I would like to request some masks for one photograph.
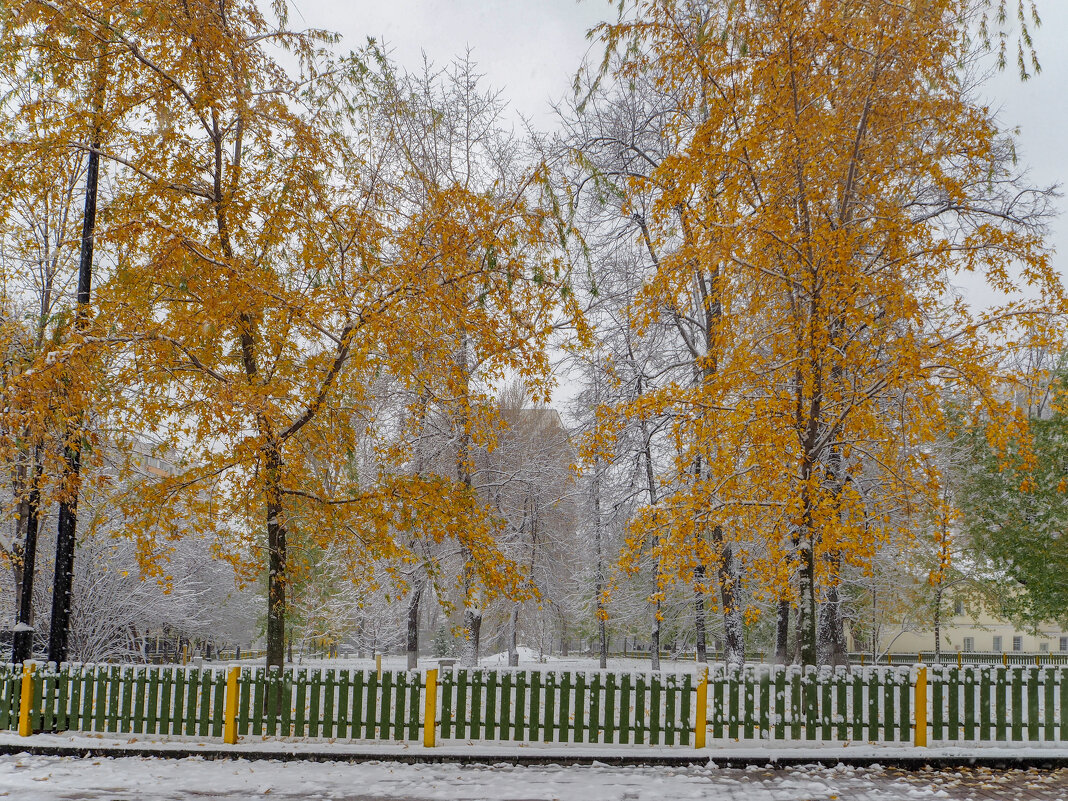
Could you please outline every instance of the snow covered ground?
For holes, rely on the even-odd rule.
[[[711,767],[680,767],[540,766],[429,764],[306,762],[138,758],[76,758],[23,755],[0,756],[0,796],[27,801],[104,801],[280,798],[289,799],[378,799],[472,801],[537,801],[553,799],[583,801],[662,801],[666,799],[721,799],[725,801],[832,801],[900,801],[904,799],[1035,799],[1061,801],[1068,796],[1068,771],[993,771],[984,769],[913,773],[876,767],[821,767],[722,769]]]

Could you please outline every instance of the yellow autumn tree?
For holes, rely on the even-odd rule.
[[[452,332],[461,329],[477,342],[517,344],[484,361],[483,376],[493,381],[510,368],[544,382],[549,313],[562,300],[563,266],[554,254],[559,232],[550,201],[541,193],[543,167],[511,168],[492,180],[466,183],[434,174],[404,131],[411,123],[412,99],[390,89],[390,65],[375,50],[333,61],[321,50],[335,41],[328,33],[288,31],[285,4],[274,4],[271,22],[254,3],[238,0],[129,7],[70,2],[37,3],[60,24],[101,40],[140,91],[133,108],[111,120],[112,138],[94,145],[115,189],[102,216],[108,231],[97,243],[110,264],[94,303],[96,329],[82,340],[122,345],[121,357],[109,366],[109,379],[123,389],[101,423],[111,444],[147,434],[180,465],[177,474],[130,486],[121,503],[147,573],[166,583],[168,540],[190,533],[216,532],[218,556],[229,559],[248,577],[266,575],[268,665],[282,664],[288,587],[303,549],[329,546],[356,581],[375,565],[417,558],[398,530],[416,538],[454,538],[470,556],[468,570],[487,595],[517,592],[521,577],[493,542],[496,523],[453,476],[398,470],[390,447],[376,445],[379,461],[359,464],[355,455],[390,426],[372,419],[371,387],[382,374],[442,387],[453,381]],[[52,369],[43,369],[23,388],[43,401]],[[279,65],[275,48],[288,49],[299,66],[292,74]]]
[[[16,309],[34,307],[23,324],[25,350],[15,362],[18,379],[4,384],[4,424],[7,429],[0,450],[17,464],[14,493],[28,582],[21,583],[21,623],[28,624],[38,512],[57,500],[60,505],[48,656],[58,661],[66,657],[82,464],[94,460],[89,416],[104,411],[106,393],[101,393],[101,359],[107,355],[108,338],[95,329],[89,305],[98,228],[96,218],[100,160],[97,146],[111,134],[112,122],[136,106],[137,89],[116,66],[115,52],[97,26],[69,25],[56,4],[27,1],[6,4],[0,12],[0,81],[3,85],[3,165],[0,177],[5,270]],[[26,625],[14,646],[17,659],[30,653]],[[97,4],[96,15],[105,17],[120,5],[115,1]]]
[[[947,422],[941,399],[948,386],[989,417],[994,440],[1020,425],[1003,390],[1014,377],[1002,369],[1001,353],[1021,342],[1048,343],[1058,337],[1064,292],[1041,241],[1050,194],[1031,188],[1011,158],[1012,140],[975,96],[971,82],[979,40],[970,35],[989,4],[957,0],[893,5],[876,0],[778,0],[774,2],[705,3],[639,0],[627,4],[621,22],[599,29],[610,48],[625,54],[605,65],[625,82],[650,81],[669,106],[659,118],[670,149],[654,168],[629,177],[623,211],[644,214],[636,239],[650,252],[648,279],[629,316],[639,331],[680,317],[687,373],[620,410],[629,418],[670,412],[675,466],[656,514],[640,514],[633,523],[638,539],[652,535],[665,573],[693,583],[698,567],[721,572],[732,554],[746,563],[751,599],[790,602],[797,611],[800,658],[806,664],[844,658],[838,585],[845,568],[866,569],[880,543],[914,536],[918,520],[945,504],[934,447]],[[990,308],[969,304],[954,287],[964,274],[985,282],[999,300]]]

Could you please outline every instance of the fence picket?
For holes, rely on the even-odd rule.
[[[844,666],[837,666],[834,671],[834,676],[836,692],[835,694],[836,736],[839,741],[849,740],[848,719],[848,689],[846,672]]]
[[[403,740],[405,736],[404,725],[405,720],[404,718],[407,684],[407,674],[404,672],[397,672],[394,676],[394,693],[395,699],[394,704],[393,735],[393,739],[397,741]],[[383,712],[388,715],[388,709]]]
[[[641,744],[645,742],[645,723],[646,719],[645,708],[645,675],[640,673],[634,681],[634,723],[633,727],[634,739],[634,744]],[[575,709],[577,714],[579,710],[578,696],[576,696]]]
[[[898,673],[899,687],[899,741],[909,743],[912,739],[912,714],[913,698],[911,674],[911,669],[906,668],[904,674]]]
[[[364,739],[374,740],[376,736],[376,720],[379,708],[380,692],[380,681],[376,670],[367,670],[366,675],[366,682]],[[450,673],[450,679],[454,679],[454,674]]]
[[[728,736],[733,740],[737,740],[739,735],[739,690],[738,671],[736,666],[732,665],[727,667],[727,688],[728,724]]]
[[[863,670],[858,670],[853,673],[852,690],[852,713],[853,717],[852,736],[853,740],[860,741],[864,739],[864,708],[863,704],[864,696],[864,691]]]
[[[1068,669],[1062,668],[1058,671],[1060,690],[1060,739],[1062,743],[1068,741]]]
[[[350,735],[352,739],[360,739],[364,728],[365,710],[369,704],[367,700],[367,690],[365,680],[365,671],[357,669],[354,673],[352,680],[352,706],[350,718],[351,724],[351,731]]]
[[[217,738],[223,736],[223,728],[225,709],[225,694],[227,682],[226,669],[220,669],[214,673],[214,701],[213,712],[211,716],[211,736]]]
[[[456,689],[456,703],[454,720],[455,736],[458,739],[463,739],[466,734],[466,728],[468,720],[467,690],[468,680],[468,672],[465,670],[460,670],[457,676]]]
[[[606,675],[604,683],[604,742],[610,744],[615,742],[616,726],[616,678],[614,674],[610,673]]]
[[[791,677],[790,709],[791,735],[792,739],[797,740],[801,739],[802,711],[802,677],[800,671],[793,671]]]
[[[185,735],[192,736],[196,734],[198,691],[200,683],[200,670],[197,668],[193,668],[188,671],[187,680],[185,711],[186,709]]]
[[[389,739],[389,712],[391,708],[393,693],[393,677],[392,673],[384,672],[380,684],[380,703],[377,717],[379,724],[378,738],[383,739]],[[372,730],[372,737],[376,736]]]
[[[418,673],[409,673],[410,683],[408,709],[408,739],[414,741],[419,738],[419,734],[418,730],[421,722],[420,713],[421,708],[420,703],[420,691],[423,685],[422,679]]]
[[[887,668],[883,676],[883,740],[892,743],[895,739],[896,720],[895,715],[895,696],[894,689],[896,685],[896,674],[893,668]]]
[[[824,741],[829,741],[832,737],[832,689],[831,682],[828,676],[828,680],[820,682],[821,697],[819,715],[820,713],[821,736]]]
[[[689,745],[692,728],[689,722],[691,718],[691,695],[694,691],[692,677],[689,673],[685,673],[682,678],[683,685],[681,690],[680,701],[680,723],[678,730],[681,736],[681,744],[685,746]]]
[[[816,669],[811,666],[806,666],[803,671],[802,682],[804,707],[806,740],[816,740],[817,734],[819,713],[818,704],[818,688],[815,681]]]
[[[30,719],[31,731],[40,731],[42,727],[43,709],[43,689],[44,685],[43,676],[43,671],[35,672],[31,678],[32,688],[32,697]]]
[[[486,691],[485,739],[490,740],[496,739],[497,716],[497,671],[491,671],[488,677]]]
[[[1027,671],[1027,740],[1033,742],[1039,741],[1039,725],[1040,721],[1039,708],[1039,667],[1029,667]]]
[[[761,668],[760,673],[760,704],[759,735],[759,739],[769,739],[771,734],[770,725],[770,708],[771,684],[770,675],[768,671]]]
[[[470,698],[470,714],[469,719],[470,727],[470,731],[469,735],[470,739],[476,740],[480,738],[481,730],[482,700],[483,686],[483,672],[478,669],[471,671]]]
[[[664,677],[664,691],[666,696],[665,715],[665,744],[670,745],[674,745],[677,737],[676,714],[677,676],[672,673]]]
[[[992,722],[991,709],[992,687],[989,668],[984,667],[980,669],[979,696],[979,712],[980,716],[979,735],[981,740],[990,741],[992,734]]]
[[[775,671],[775,712],[776,720],[774,730],[774,737],[778,740],[784,740],[786,735],[786,670],[785,666],[776,666]]]
[[[562,675],[560,686],[560,704],[557,735],[558,742],[565,743],[569,741],[570,727],[570,698],[572,687],[570,671],[565,671]],[[627,733],[625,729],[621,733],[621,742],[626,742]],[[629,681],[629,675],[624,674],[624,682]]]
[[[336,738],[343,739],[351,736],[350,727],[352,723],[351,717],[350,694],[351,675],[348,669],[338,671],[337,683],[338,697],[335,717],[336,723]]]
[[[1007,688],[1006,677],[1006,668],[996,668],[996,676],[995,689],[996,741],[1006,741],[1008,719],[1006,701],[1006,692]]]
[[[655,745],[661,745],[661,732],[660,717],[662,708],[661,701],[661,691],[660,674],[652,674],[650,677],[650,708],[649,713],[650,717],[649,721],[650,725],[650,744]]]
[[[555,672],[548,672],[545,676],[544,696],[542,728],[542,740],[546,742],[552,742],[554,738],[556,707],[557,677]]]
[[[713,729],[713,737],[720,740],[723,736],[724,725],[726,717],[724,713],[724,692],[727,679],[725,673],[719,667],[715,668],[714,676],[709,678],[713,686],[713,713],[712,717]]]
[[[53,665],[48,665],[43,673],[42,678],[42,694],[43,698],[41,709],[41,731],[52,731],[55,727],[55,712],[57,688],[57,674]]]
[[[976,687],[974,667],[966,667],[964,671],[963,681],[962,683],[964,695],[964,738],[969,741],[975,741],[976,718],[975,713]]]
[[[1048,667],[1043,670],[1044,712],[1044,720],[1043,739],[1048,742],[1053,741],[1055,737],[1055,679],[1057,670]],[[1062,716],[1064,711],[1062,707]]]
[[[509,739],[512,726],[512,721],[511,712],[513,708],[512,702],[513,682],[513,673],[510,671],[506,671],[503,676],[501,685],[500,704],[500,720],[499,739],[504,740]],[[566,726],[566,719],[562,724]]]
[[[880,677],[879,670],[876,666],[869,669],[868,684],[868,741],[877,741],[880,739],[879,728],[879,699]]]
[[[1014,670],[1009,681],[1011,696],[1011,740],[1018,742],[1023,739],[1023,678],[1020,671]]]
[[[600,673],[594,673],[592,681],[590,681],[590,699],[589,716],[587,721],[588,729],[587,741],[590,743],[598,743],[600,740],[600,724],[601,702],[602,689]]]
[[[743,737],[746,739],[752,739],[754,735],[756,704],[756,698],[754,690],[754,675],[749,671],[743,671],[741,675],[741,690],[745,701],[744,705],[743,722]]]
[[[948,712],[946,722],[947,733],[949,741],[955,741],[959,739],[960,731],[960,670],[954,666],[947,670],[943,668],[942,674],[945,678],[946,688],[946,694],[948,698]],[[940,737],[940,734],[935,734],[936,739]]]
[[[443,739],[448,739],[451,737],[452,725],[452,699],[455,680],[455,672],[451,670],[443,673],[441,679],[439,686],[439,692],[441,695],[441,735]]]

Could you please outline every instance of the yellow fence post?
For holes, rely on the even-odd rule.
[[[224,718],[224,731],[223,738],[225,744],[237,744],[237,736],[238,682],[240,671],[240,666],[231,666],[228,672],[225,697]]]
[[[24,737],[32,735],[32,719],[31,715],[33,699],[33,676],[36,665],[32,662],[24,662],[23,667],[19,716],[19,735]]]
[[[437,679],[438,673],[437,669],[429,669],[426,673],[425,701],[423,725],[424,737],[424,746],[429,748],[435,746],[436,734]]]
[[[707,720],[707,700],[708,670],[706,666],[702,673],[696,689],[695,732],[695,749],[705,749],[706,742]]]
[[[924,666],[918,670],[915,688],[915,723],[914,746],[919,747],[927,747],[927,740],[928,710],[927,705],[927,670]]]
[[[380,652],[375,654],[376,663],[377,677],[380,681],[382,676],[382,655]]]
[[[958,669],[962,669],[962,653],[958,649],[957,654]]]

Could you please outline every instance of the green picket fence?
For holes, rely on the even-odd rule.
[[[448,741],[495,741],[686,746],[694,743],[695,729],[702,717],[696,701],[704,691],[707,741],[915,742],[919,720],[931,745],[993,742],[1068,743],[1068,667],[932,666],[821,669],[759,665],[731,668],[712,666],[704,690],[690,674],[456,669],[438,676],[433,717],[425,720],[426,675],[413,672],[293,668],[281,672],[243,666],[237,672],[235,725],[238,735],[353,740],[420,740],[428,729]],[[30,729],[221,738],[227,699],[226,668],[96,665],[64,665],[59,670],[41,665],[33,676]],[[0,665],[0,730],[18,729],[23,672],[15,665]],[[926,680],[926,695],[916,693],[921,667]]]
[[[662,745],[689,745],[694,731],[693,699],[694,684],[692,675],[532,671],[462,669],[444,673],[439,682],[441,739],[498,740],[565,743],[608,743]]]
[[[64,665],[58,671],[48,666],[35,671],[31,723],[34,731],[64,730],[108,733],[182,735],[201,737],[222,737],[227,670],[219,668],[96,665]],[[380,680],[375,671],[300,669],[281,672],[244,667],[238,677],[237,730],[240,735],[325,738],[414,740],[420,736],[422,678],[416,673],[384,672]],[[22,673],[15,665],[0,666],[0,730],[18,728]]]
[[[738,669],[712,668],[709,677],[709,731],[712,739],[780,741],[813,741],[912,742],[916,732],[915,685],[920,667],[925,669],[927,687],[925,707],[918,712],[929,727],[928,743],[1003,741],[1026,742],[1068,742],[1068,669],[1056,667],[932,666],[818,669],[756,665]]]

